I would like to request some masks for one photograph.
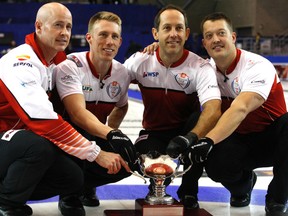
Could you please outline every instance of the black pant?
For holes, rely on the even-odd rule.
[[[114,174],[109,174],[107,173],[107,169],[102,167],[95,162],[84,161],[72,156],[73,160],[78,164],[83,171],[84,175],[84,188],[89,189],[107,184],[116,182],[121,180],[131,175],[132,174],[128,172],[122,167],[118,173]],[[108,144],[107,140],[102,139],[98,137],[94,136],[91,135],[82,129],[74,125],[74,128],[76,128],[78,132],[79,132],[90,141],[96,141],[96,144],[103,150],[109,152],[114,152],[110,145]]]
[[[256,168],[273,166],[273,172],[274,176],[268,188],[267,195],[280,203],[285,203],[288,198],[288,147],[288,114],[286,113],[274,122],[264,131],[256,133],[244,134],[240,134],[234,133],[229,137],[223,141],[215,145],[211,152],[209,154],[205,166],[208,176],[215,181],[223,184],[230,192],[232,194],[240,195],[248,191],[251,183],[248,182],[249,174],[252,170]]]
[[[166,149],[171,139],[179,135],[186,135],[196,124],[198,120],[200,113],[193,113],[188,119],[186,123],[182,127],[176,128],[172,130],[162,131],[150,131],[144,130],[140,131],[139,137],[135,144],[136,150],[141,154],[146,154],[150,152],[156,151],[161,154],[166,155]],[[186,195],[193,195],[197,200],[198,188],[198,179],[202,176],[203,170],[203,164],[198,163],[194,163],[191,169],[187,173],[183,175],[181,184],[177,192],[177,194],[180,199]],[[167,179],[164,184],[167,186],[170,184],[171,180]],[[189,164],[184,164],[184,169],[188,168]],[[152,185],[150,183],[149,189],[151,190]]]
[[[33,132],[25,130],[21,130],[14,135],[9,141],[3,139],[3,132],[0,136],[0,156],[1,160],[0,165],[0,205],[3,204],[15,206],[24,204],[29,200],[35,200],[46,199],[58,195],[66,195],[74,193],[78,193],[81,189],[83,184],[83,175],[80,168],[70,159],[66,155],[62,150],[46,139],[33,133]]]

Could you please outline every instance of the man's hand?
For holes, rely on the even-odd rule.
[[[136,162],[137,158],[136,149],[135,147],[129,138],[119,130],[111,130],[107,135],[107,140],[114,152],[120,154],[123,159],[130,165],[132,166]]]
[[[177,158],[180,154],[185,152],[188,148],[197,142],[198,138],[198,137],[195,133],[191,132],[190,132],[186,134],[188,135],[182,136],[178,136],[173,138],[169,143],[166,149],[166,153],[171,157],[173,158]]]
[[[155,52],[159,46],[159,43],[157,42],[153,42],[153,43],[145,47],[142,52],[144,53],[148,53],[149,55],[153,55],[154,54],[154,50]]]
[[[206,160],[209,153],[212,149],[214,144],[213,140],[207,137],[206,137],[198,140],[197,143],[191,146],[191,151],[190,149],[191,154],[190,156],[192,161],[194,161],[198,163],[202,162]]]
[[[131,170],[127,164],[119,154],[108,152],[101,150],[99,154],[96,159],[96,162],[101,166],[108,169],[108,174],[115,174],[119,172],[122,166],[123,167],[124,167],[127,172],[130,172]]]

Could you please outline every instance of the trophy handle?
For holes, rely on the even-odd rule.
[[[191,159],[191,158],[192,157],[188,157],[191,163],[189,166],[189,167],[179,174],[174,175],[174,178],[183,176],[184,174],[188,172],[191,168],[193,164],[193,163]],[[190,156],[191,153],[189,153],[189,156]]]
[[[131,174],[140,178],[143,179],[145,184],[147,183],[146,179],[136,171],[132,172],[134,171],[130,171]]]

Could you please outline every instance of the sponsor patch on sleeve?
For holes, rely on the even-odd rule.
[[[68,56],[67,59],[73,61],[77,66],[78,67],[83,67],[82,63],[80,61],[76,56],[72,55],[73,56]]]

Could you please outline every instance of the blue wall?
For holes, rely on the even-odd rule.
[[[80,4],[72,3],[70,4],[65,4],[71,11],[73,18],[73,27],[72,34],[86,34],[89,20],[91,16],[100,11],[110,11],[115,13],[121,17],[122,21],[122,31],[123,43],[116,57],[117,61],[123,62],[124,60],[125,53],[129,45],[130,40],[132,40],[144,47],[154,41],[151,32],[153,25],[154,18],[158,10],[157,6],[151,5],[133,5],[131,4],[127,5],[89,4]],[[37,11],[42,4],[32,2],[34,3],[0,3],[0,33],[13,32],[15,41],[19,44],[25,43],[24,42],[25,35],[34,31],[34,24]],[[89,47],[74,47],[76,51],[87,50]],[[0,51],[5,47],[0,47]]]
[[[288,56],[263,56],[266,58],[274,64],[277,65],[277,64],[282,65],[288,65]]]
[[[157,6],[153,5],[129,5],[89,4],[83,4],[71,3],[65,5],[71,10],[73,17],[73,26],[72,35],[80,34],[81,35],[86,35],[89,18],[97,12],[105,10],[113,12],[120,16],[122,20],[122,32],[123,42],[116,57],[117,61],[124,62],[125,54],[131,40],[143,46],[144,47],[153,42],[154,42],[151,32],[153,25],[154,18],[158,10]],[[14,35],[14,39],[18,45],[24,43],[25,35],[34,32],[34,25],[36,14],[42,3],[37,3],[34,2],[30,3],[0,3],[0,33],[4,32],[5,33],[12,32]],[[288,56],[264,56],[275,64],[288,64]],[[75,52],[76,51],[88,50],[88,47],[74,47]],[[7,46],[0,46],[0,51],[9,47]]]

